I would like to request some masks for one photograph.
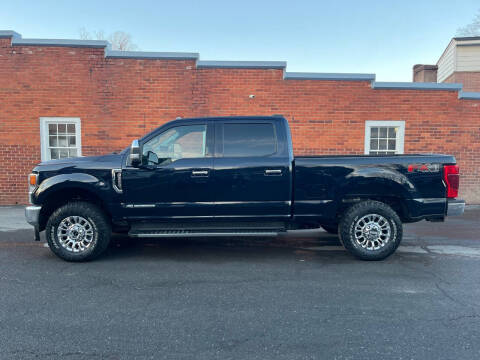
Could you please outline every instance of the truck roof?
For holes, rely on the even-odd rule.
[[[270,116],[261,115],[257,116],[227,116],[209,117],[205,117],[183,118],[178,118],[173,121],[187,121],[204,120],[213,121],[234,120],[232,119],[239,120],[269,120],[284,119],[283,115],[277,114]]]

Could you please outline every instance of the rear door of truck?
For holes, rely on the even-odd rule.
[[[292,182],[291,163],[286,145],[287,139],[283,122],[279,119],[265,118],[257,119],[232,119],[216,121],[215,128],[214,184],[215,192],[215,216],[219,218],[259,220],[263,218],[270,219],[284,219],[291,216]]]

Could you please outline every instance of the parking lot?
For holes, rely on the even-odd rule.
[[[354,259],[340,247],[336,237],[323,232],[307,232],[302,238],[197,240],[133,240],[117,236],[104,256],[91,263],[67,263],[54,256],[43,242],[33,242],[33,231],[23,222],[23,208],[3,206],[0,210],[0,358],[11,359],[89,358],[114,359],[348,359],[471,359],[480,358],[480,208],[470,207],[463,217],[453,218],[444,223],[421,223],[406,225],[404,241],[396,254],[382,262],[363,262]]]

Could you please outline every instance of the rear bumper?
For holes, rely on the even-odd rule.
[[[34,206],[27,206],[25,209],[25,216],[27,223],[35,227],[38,227],[39,223],[39,217],[41,209],[41,206],[37,206],[33,205]]]
[[[465,201],[463,200],[448,200],[447,205],[447,216],[456,216],[461,215],[464,213],[465,205]]]

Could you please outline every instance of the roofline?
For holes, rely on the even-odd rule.
[[[183,60],[199,60],[199,53],[179,52],[154,52],[132,51],[127,51],[107,50],[105,54],[105,58],[111,58],[134,59],[160,59]]]
[[[407,90],[435,90],[456,91],[460,91],[463,89],[463,85],[458,83],[439,83],[417,82],[372,82],[372,89],[389,89],[396,90],[400,89]]]
[[[371,89],[418,90],[430,90],[459,91],[458,99],[480,99],[480,92],[463,92],[463,84],[439,83],[389,82],[375,82],[376,74],[346,73],[323,73],[301,72],[286,72],[287,63],[283,61],[227,61],[201,60],[198,52],[159,52],[123,51],[111,50],[111,45],[108,41],[100,40],[56,39],[23,39],[20,33],[10,30],[0,30],[0,38],[11,38],[11,46],[47,46],[103,48],[105,58],[115,59],[190,60],[194,61],[197,69],[221,68],[228,69],[262,69],[267,70],[274,69],[283,71],[283,79],[291,81],[298,80],[347,81],[371,81]],[[451,39],[441,56],[441,58],[453,41],[465,41],[480,40],[480,36],[476,37],[456,37]],[[225,117],[216,117],[209,120],[225,119]],[[254,117],[241,117],[246,119],[262,117],[256,116]],[[274,117],[263,117],[265,119]]]
[[[72,47],[82,47],[103,48],[107,48],[111,45],[108,41],[102,40],[87,40],[65,39],[24,39],[20,37],[13,37],[11,42],[12,46],[18,45],[23,46],[29,45],[42,46],[49,46]]]
[[[377,75],[373,74],[347,73],[321,73],[299,72],[285,72],[284,77],[285,80],[336,80],[359,81],[374,81]]]
[[[463,41],[476,40],[480,40],[480,36],[468,36],[464,37],[454,37],[453,39],[457,41]]]
[[[458,95],[459,100],[460,99],[471,100],[480,100],[480,92],[468,92],[460,91]]]
[[[261,69],[265,68],[270,69],[285,69],[288,64],[284,61],[225,61],[203,60],[199,60],[197,63],[197,68],[232,68],[255,69]]]
[[[0,30],[0,38],[21,38],[21,35],[18,33],[14,31],[10,30]]]

